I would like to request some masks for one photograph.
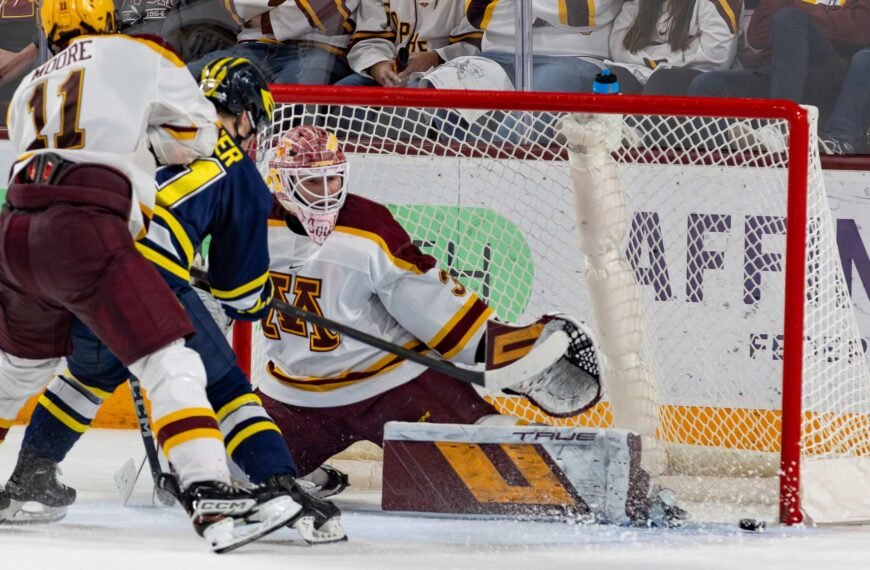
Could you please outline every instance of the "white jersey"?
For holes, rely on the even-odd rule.
[[[297,0],[283,2],[269,13],[272,30],[277,41],[313,45],[343,57],[347,56],[347,50],[355,24],[353,18],[361,0]]]
[[[483,32],[471,25],[465,14],[465,4],[463,0],[431,0],[427,2],[415,0],[361,0],[357,27],[354,33],[348,58],[350,65],[355,72],[363,74],[371,66],[381,61],[393,61],[396,57],[398,48],[407,47],[410,53],[434,51],[446,62],[461,56],[476,55],[479,51]]]
[[[637,18],[640,0],[626,0],[615,22],[610,38],[611,56],[614,64],[627,68],[644,84],[656,68],[682,67],[704,71],[729,69],[736,56],[741,4],[741,0],[695,0],[694,9],[689,26],[690,43],[684,51],[674,51],[668,43],[668,16],[666,3],[650,45],[632,54],[623,45],[624,39],[631,26]]]
[[[244,21],[242,29],[237,36],[238,42],[255,41],[263,41],[267,42],[276,40],[272,31],[269,13],[273,7],[269,5],[269,0],[234,0],[233,5],[237,13]]]
[[[146,131],[156,128],[191,155],[210,156],[217,141],[216,112],[212,104],[204,97],[184,64],[172,53],[152,41],[120,35],[81,36],[73,40],[67,48],[28,74],[17,88],[10,105],[8,121],[11,142],[18,156],[12,170],[13,176],[25,166],[27,159],[38,153],[51,152],[75,163],[93,163],[113,167],[124,173],[132,183],[133,199],[129,222],[133,236],[144,236],[145,218],[153,212],[156,192],[155,179],[156,165],[146,146]]]
[[[270,269],[276,296],[287,302],[418,352],[434,349],[446,359],[473,365],[477,348],[493,311],[483,301],[436,266],[436,260],[420,251],[385,207],[350,193],[340,213],[336,227],[321,247],[307,237],[296,219],[276,206],[269,228]],[[333,407],[359,402],[401,385],[419,376],[425,368],[350,338],[279,314],[272,310],[263,326],[269,364],[259,389],[272,398],[293,405],[309,407]]]
[[[613,22],[619,11],[623,0],[532,0],[533,37],[532,42],[534,53],[538,55],[573,56],[604,60],[610,57],[608,40]],[[467,12],[470,22],[484,31],[482,51],[514,53],[516,47],[515,0],[469,0]]]

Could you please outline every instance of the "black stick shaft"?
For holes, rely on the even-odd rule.
[[[162,471],[159,460],[156,443],[150,426],[140,383],[139,379],[131,374],[129,380],[130,387],[140,431],[143,442],[150,471],[154,482],[154,486],[158,499],[163,503],[167,505],[173,505],[175,501],[173,496],[159,486],[159,482]]]
[[[289,317],[301,319],[309,323],[329,329],[384,351],[422,365],[464,382],[481,386],[485,386],[484,372],[463,369],[445,360],[431,357],[414,351],[338,322],[279,300],[273,298],[271,307]],[[195,285],[204,289],[208,288],[206,273],[197,268],[191,268],[191,274],[196,281]]]

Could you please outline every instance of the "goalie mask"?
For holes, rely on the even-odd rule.
[[[322,244],[333,230],[347,195],[347,181],[349,165],[335,135],[319,127],[301,126],[291,129],[282,135],[277,145],[275,157],[269,163],[270,184],[279,202],[300,220],[308,236],[318,244]]]

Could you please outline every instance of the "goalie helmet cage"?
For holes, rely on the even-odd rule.
[[[528,93],[273,86],[277,106],[271,139],[257,151],[263,176],[277,136],[292,125],[316,124],[337,132],[351,161],[349,191],[386,203],[416,242],[494,307],[502,320],[525,323],[555,309],[595,322],[607,381],[605,402],[576,418],[548,418],[526,400],[489,395],[501,412],[555,425],[628,428],[644,435],[645,465],[656,478],[698,504],[762,504],[762,517],[791,524],[803,522],[862,522],[870,520],[870,379],[838,252],[816,146],[815,110],[782,101]],[[266,357],[260,335],[240,327],[233,333],[241,363],[252,360],[255,386],[265,374]]]

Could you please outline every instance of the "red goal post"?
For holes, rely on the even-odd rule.
[[[677,463],[705,463],[702,472],[733,471],[731,451],[779,456],[773,477],[778,475],[778,519],[793,524],[802,521],[802,451],[806,458],[864,461],[870,450],[870,387],[863,357],[857,363],[856,344],[861,345],[853,315],[842,308],[845,284],[831,231],[816,148],[813,111],[786,101],[429,90],[272,86],[277,107],[273,138],[281,129],[309,121],[338,131],[351,157],[351,190],[390,204],[413,238],[430,245],[455,276],[468,277],[459,261],[463,241],[443,236],[439,228],[458,214],[457,227],[474,218],[490,233],[480,238],[487,248],[499,239],[501,225],[519,228],[511,242],[535,242],[506,282],[521,281],[522,263],[533,262],[533,290],[524,308],[514,292],[473,278],[470,286],[486,297],[505,296],[509,321],[551,308],[577,313],[601,327],[622,326],[599,317],[620,310],[619,299],[584,298],[579,291],[552,307],[547,298],[575,289],[584,270],[589,281],[589,253],[577,248],[578,234],[567,226],[553,229],[535,217],[534,202],[524,203],[524,191],[557,213],[573,209],[578,192],[570,141],[566,141],[559,121],[572,114],[583,114],[581,121],[618,115],[622,130],[612,154],[623,187],[628,219],[617,223],[628,227],[618,249],[626,267],[631,266],[642,309],[626,338],[640,330],[642,345],[603,350],[609,401],[603,408],[559,424],[627,427],[648,436],[664,449],[663,476]],[[264,373],[258,338],[237,325],[233,341],[241,363],[255,362],[252,379],[256,384]],[[680,300],[670,276],[669,246],[687,242],[685,258],[674,257],[686,269],[686,294]],[[505,412],[556,424],[529,404],[498,398]],[[615,370],[626,362],[626,354],[638,355],[645,389],[629,386],[638,379]],[[761,342],[751,327],[770,321],[763,350],[772,360],[756,366]],[[430,181],[456,169],[461,193]],[[732,230],[743,221],[744,252],[732,252]],[[743,280],[743,297],[735,302],[723,283]],[[715,308],[710,282],[734,310]],[[768,247],[784,233],[784,250],[771,254]],[[684,354],[710,366],[701,376]],[[812,517],[856,519],[851,514],[820,514],[816,508]],[[667,336],[675,329],[686,328],[676,345]],[[743,400],[757,382],[771,385]],[[723,450],[728,459],[712,459],[707,451]],[[463,230],[445,229],[442,233],[470,237]],[[665,269],[642,261],[658,256]],[[704,454],[684,453],[684,448],[704,448]],[[727,320],[730,329],[707,332]],[[273,143],[260,150],[261,165]],[[835,384],[846,377],[847,394]],[[463,205],[445,214],[446,203]],[[711,186],[712,196],[696,196]],[[502,264],[511,254],[496,255]]]

